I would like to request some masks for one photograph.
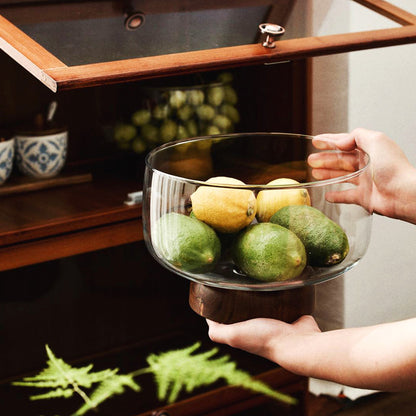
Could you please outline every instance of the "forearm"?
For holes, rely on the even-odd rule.
[[[338,330],[307,335],[303,341],[293,345],[284,351],[285,345],[284,341],[275,351],[275,356],[272,355],[272,359],[291,371],[311,377],[328,380],[360,388],[391,391],[402,390],[416,388],[416,319],[368,327]]]

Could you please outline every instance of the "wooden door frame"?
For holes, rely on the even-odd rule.
[[[248,65],[271,63],[366,49],[412,43],[416,42],[416,16],[383,0],[352,0],[400,24],[401,27],[341,34],[281,40],[274,49],[265,48],[261,43],[171,54],[73,66],[68,66],[24,33],[0,14],[0,48],[54,92],[71,89],[110,84],[203,71],[216,70]],[[214,4],[218,4],[218,0],[210,0]]]

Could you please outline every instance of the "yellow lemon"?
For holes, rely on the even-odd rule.
[[[274,213],[275,213],[281,208],[288,205],[311,205],[310,197],[308,191],[303,188],[297,188],[295,189],[284,189],[264,190],[259,192],[257,196],[257,212],[256,217],[259,222],[268,222]],[[268,183],[267,185],[295,185],[300,183],[295,180],[287,178],[279,178]]]
[[[257,204],[255,195],[250,189],[229,188],[218,186],[200,186],[191,196],[192,206],[192,210],[195,217],[209,225],[217,231],[224,233],[233,233],[238,231],[250,224],[255,217]],[[218,185],[224,184],[231,185],[244,185],[244,182],[233,178],[220,176],[208,179],[206,183]]]

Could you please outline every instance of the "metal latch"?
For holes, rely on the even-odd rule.
[[[283,35],[285,32],[285,28],[279,25],[271,23],[263,23],[259,25],[259,28],[262,34],[266,34],[266,38],[264,42],[263,41],[263,46],[269,48],[273,48],[276,46],[275,43],[276,37],[279,36]]]
[[[134,205],[139,204],[142,202],[143,196],[143,191],[139,191],[135,192],[127,194],[127,200],[125,201],[124,202],[125,205]]]

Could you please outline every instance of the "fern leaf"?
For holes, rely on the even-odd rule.
[[[123,375],[113,374],[112,376],[103,380],[93,392],[90,396],[90,403],[86,403],[74,414],[77,416],[81,416],[85,414],[90,409],[98,407],[98,405],[108,399],[117,394],[123,394],[126,386],[137,392],[140,391],[140,386],[133,380],[133,376],[127,375]]]
[[[158,355],[153,354],[148,357],[147,361],[155,378],[158,390],[158,396],[159,400],[166,400],[170,403],[174,402],[178,397],[182,389],[190,393],[196,388],[209,385],[221,379],[225,380],[229,384],[243,387],[292,404],[296,402],[293,398],[276,391],[263,382],[254,379],[247,373],[236,368],[236,363],[230,361],[229,356],[224,356],[217,358],[212,357],[219,351],[215,348],[206,352],[198,354],[192,354],[200,347],[200,343],[196,343],[191,346],[183,349],[165,352]]]
[[[241,370],[236,369],[228,374],[224,374],[224,378],[229,385],[234,385],[239,386],[257,393],[261,393],[270,397],[288,404],[297,404],[297,399],[275,390],[265,383],[259,380],[254,379],[251,375]]]
[[[74,390],[70,388],[65,389],[57,388],[57,389],[49,391],[49,392],[42,394],[34,395],[30,396],[31,401],[32,400],[39,400],[57,398],[69,398],[73,396],[74,392]]]
[[[94,408],[100,403],[113,395],[124,391],[124,386],[129,386],[134,390],[138,391],[140,388],[133,380],[131,376],[124,376],[118,375],[118,369],[109,369],[96,372],[92,372],[93,365],[77,368],[69,365],[61,359],[56,357],[47,344],[46,351],[48,356],[47,367],[34,377],[26,377],[22,381],[14,382],[13,385],[41,388],[49,390],[41,394],[30,396],[31,400],[49,399],[60,397],[69,398],[75,393],[81,396],[85,403],[82,408],[84,413],[88,410]],[[98,387],[92,394],[91,398],[85,393],[83,389],[90,389],[95,383],[99,383]]]

